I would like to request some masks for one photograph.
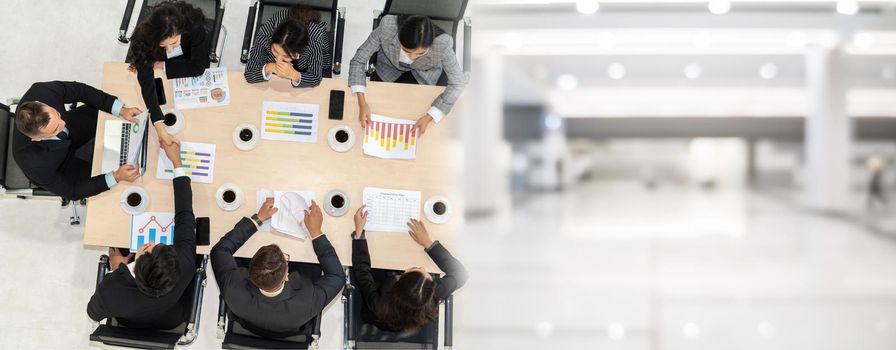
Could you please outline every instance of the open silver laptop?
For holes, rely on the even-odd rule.
[[[140,174],[145,173],[146,163],[147,137],[147,113],[145,112],[137,116],[139,123],[133,123],[119,119],[105,121],[105,125],[103,141],[102,173],[105,173],[116,170],[123,164],[135,164],[140,170]]]

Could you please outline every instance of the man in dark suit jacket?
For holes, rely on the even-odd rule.
[[[98,113],[99,109],[132,122],[138,122],[136,116],[142,112],[138,108],[125,106],[123,102],[111,95],[83,83],[75,82],[52,81],[33,84],[22,98],[18,106],[15,119],[17,132],[13,133],[12,150],[15,161],[29,179],[43,188],[68,200],[77,200],[95,195],[107,190],[121,181],[133,182],[139,175],[137,168],[129,164],[121,166],[117,171],[90,177]],[[77,102],[82,105],[68,112],[63,105]]]
[[[244,218],[214,246],[211,252],[211,262],[220,291],[236,321],[248,330],[260,336],[272,338],[282,338],[300,334],[301,327],[322,311],[327,304],[337,296],[344,283],[345,275],[336,252],[327,238],[321,231],[323,217],[319,206],[312,201],[311,208],[305,212],[304,222],[310,233],[313,248],[318,257],[324,275],[315,281],[296,272],[288,273],[288,255],[284,254],[277,245],[273,244],[260,248],[253,257],[248,269],[238,267],[233,255],[258,229],[264,221],[270,219],[277,209],[273,207],[273,199],[269,198],[252,218]]]
[[[97,321],[114,316],[122,325],[135,328],[171,329],[185,321],[190,311],[189,303],[183,301],[191,296],[186,291],[194,277],[196,269],[196,247],[195,218],[192,208],[192,194],[190,178],[185,175],[180,156],[180,146],[176,144],[162,146],[166,154],[173,163],[175,176],[173,183],[175,202],[175,216],[173,245],[146,243],[138,249],[134,263],[127,264],[128,257],[121,256],[116,248],[110,248],[110,267],[113,271],[105,277],[90,300],[86,310],[90,318]]]

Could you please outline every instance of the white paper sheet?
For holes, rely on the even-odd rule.
[[[317,143],[317,137],[319,105],[313,104],[304,104],[264,101],[261,110],[262,139],[268,140],[302,142],[309,143]]]
[[[213,183],[215,161],[216,145],[212,144],[188,142],[181,142],[181,160],[186,174],[190,177],[193,182],[202,183]],[[166,155],[164,150],[160,149],[159,154],[156,177],[159,179],[173,179],[173,165]]]
[[[407,224],[410,218],[419,219],[420,213],[421,192],[417,191],[412,191],[367,187],[363,191],[363,201],[368,212],[368,218],[365,226],[365,230],[372,231],[395,232],[407,232],[408,228]]]
[[[278,210],[271,219],[271,227],[276,231],[288,234],[301,239],[308,239],[309,233],[304,223],[304,211],[316,197],[315,191],[273,191],[274,205]],[[297,196],[301,198],[301,201],[292,200],[291,196]]]
[[[222,106],[230,105],[230,94],[226,67],[217,67],[215,68],[207,68],[202,75],[195,77],[172,79],[173,92],[175,108],[180,110],[194,108]]]
[[[416,121],[410,120],[391,118],[375,114],[372,114],[370,124],[365,131],[364,135],[363,150],[365,154],[380,158],[391,159],[415,159],[417,146],[417,131],[414,126]]]
[[[174,213],[166,212],[144,212],[143,214],[132,216],[132,221],[130,231],[130,252],[136,252],[143,244],[152,242],[162,244],[172,245],[174,236]]]

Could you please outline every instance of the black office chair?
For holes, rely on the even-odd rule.
[[[24,173],[15,161],[12,152],[12,147],[13,133],[15,132],[14,119],[14,114],[11,110],[11,106],[18,105],[18,98],[13,98],[8,101],[8,105],[0,103],[0,186],[4,189],[5,193],[15,195],[21,199],[25,199],[33,197],[58,197],[58,196],[34,184]],[[70,225],[80,225],[80,218],[77,207],[80,202],[82,206],[86,204],[86,199],[79,201],[69,201],[60,197],[63,207],[71,206],[72,214],[69,221]]]
[[[187,319],[177,327],[168,330],[135,329],[122,326],[115,318],[107,319],[105,324],[100,324],[89,337],[90,341],[111,345],[145,349],[173,349],[177,345],[186,345],[192,343],[198,335],[200,326],[202,298],[206,281],[206,269],[208,260],[207,256],[197,254],[196,274],[179,302],[189,304],[191,310]],[[96,289],[108,272],[108,255],[102,255],[98,264]]]
[[[215,63],[219,63],[221,56],[218,52],[223,52],[227,36],[227,29],[222,25],[224,16],[225,6],[225,2],[221,0],[187,0],[186,2],[200,8],[207,19],[210,19],[206,26],[211,34],[209,58],[210,62]],[[121,24],[119,30],[118,41],[125,44],[129,42],[127,35],[127,30],[131,20],[136,0],[128,0]],[[140,23],[148,14],[149,8],[163,1],[161,0],[144,0],[137,17],[137,23]],[[224,40],[220,49],[218,47],[219,37],[222,31],[224,32]]]
[[[383,330],[370,323],[365,322],[362,316],[363,298],[359,290],[353,285],[354,281],[350,270],[346,275],[346,285],[343,291],[344,317],[344,349],[438,349],[439,318],[433,320],[417,330],[405,332],[395,332]],[[449,350],[453,345],[453,294],[443,301],[445,322],[444,347]],[[391,270],[373,269],[372,273],[377,281],[399,275],[402,271]],[[433,280],[437,280],[441,277],[437,274],[432,274]]]
[[[428,16],[434,24],[456,39],[453,48],[456,53],[457,33],[460,22],[464,22],[464,46],[462,64],[463,70],[468,76],[471,69],[471,45],[472,25],[470,17],[464,17],[468,0],[432,0],[428,1],[410,0],[386,0],[383,11],[378,13],[373,20],[373,29],[377,28],[383,16],[390,15],[419,15]],[[374,53],[368,63],[367,75],[369,76],[374,72],[378,53]]]
[[[240,60],[244,64],[248,62],[251,47],[257,30],[277,12],[286,9],[295,4],[304,4],[320,12],[321,18],[327,25],[328,32],[330,37],[332,64],[331,72],[326,72],[324,77],[331,78],[333,74],[341,74],[343,35],[345,24],[345,8],[338,7],[338,0],[255,0],[249,10],[242,45]]]
[[[228,308],[222,296],[219,295],[218,324],[218,338],[223,338],[222,348],[229,349],[317,349],[320,333],[322,313],[300,327],[301,333],[290,337],[274,339],[256,335],[244,327],[237,321]],[[319,264],[289,262],[289,272],[298,271],[304,276],[312,276],[312,280],[316,280],[323,274]],[[251,259],[245,258],[236,258],[237,266],[248,267]]]

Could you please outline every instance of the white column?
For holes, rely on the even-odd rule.
[[[805,123],[805,131],[804,150],[805,154],[804,183],[804,204],[811,209],[825,211],[842,211],[848,209],[850,194],[850,162],[852,143],[852,125],[845,106],[846,84],[844,74],[844,54],[839,48],[823,47],[812,47],[807,54],[806,63],[808,108]]]
[[[463,98],[461,132],[465,150],[464,175],[465,204],[467,213],[491,214],[510,201],[509,172],[510,154],[509,147],[503,139],[503,98],[502,73],[504,68],[503,57],[496,53],[488,53],[473,58],[473,70]]]

